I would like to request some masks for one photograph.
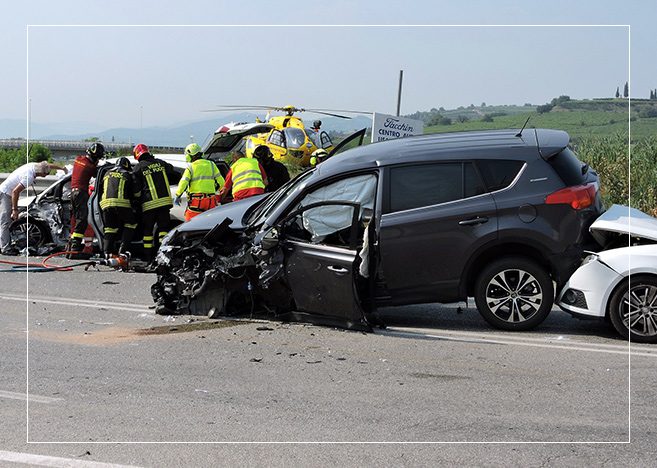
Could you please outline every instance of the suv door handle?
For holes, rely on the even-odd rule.
[[[327,269],[337,274],[341,275],[347,273],[348,271],[346,268],[333,266],[328,266]]]
[[[460,221],[459,220],[459,225],[464,226],[476,225],[481,224],[488,222],[489,218],[484,216],[482,217],[477,217]]]

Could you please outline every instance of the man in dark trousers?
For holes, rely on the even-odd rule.
[[[174,170],[172,165],[153,156],[146,145],[139,143],[133,150],[134,157],[139,162],[134,169],[135,194],[141,203],[141,217],[143,229],[143,244],[144,252],[143,259],[150,264],[153,260],[156,246],[154,239],[155,226],[157,226],[158,240],[158,246],[167,233],[170,221],[170,210],[173,206],[168,175],[174,175]]]
[[[88,213],[89,185],[90,179],[96,175],[99,160],[104,157],[105,150],[103,144],[98,142],[88,146],[85,155],[78,156],[74,161],[71,179],[71,195],[72,211],[75,222],[71,235],[69,246],[69,258],[74,258],[79,257],[83,249],[83,243],[84,235],[88,225]]]
[[[107,171],[96,188],[101,195],[100,206],[103,214],[104,236],[103,251],[107,257],[117,254],[116,243],[120,234],[121,244],[118,253],[123,254],[128,253],[137,224],[136,218],[132,208],[132,203],[136,198],[131,163],[127,158],[121,157],[113,168]]]
[[[273,192],[290,180],[290,175],[285,165],[275,160],[268,146],[264,145],[259,145],[254,151],[254,157],[259,161],[267,175],[268,183],[265,190],[267,192]]]

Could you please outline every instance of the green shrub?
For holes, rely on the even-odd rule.
[[[26,163],[27,157],[26,145],[22,145],[19,149],[0,149],[0,172],[11,172],[20,166]],[[50,150],[45,146],[38,144],[31,144],[29,154],[29,162],[52,161]]]

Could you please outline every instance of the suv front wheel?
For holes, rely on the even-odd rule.
[[[520,257],[507,257],[493,262],[486,266],[476,280],[475,289],[475,299],[478,310],[486,321],[496,328],[515,331],[529,330],[537,326],[545,320],[552,307],[554,299],[554,290],[552,281],[546,270],[532,260]]]

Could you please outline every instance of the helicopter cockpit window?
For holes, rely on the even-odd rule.
[[[327,132],[323,131],[322,131],[320,135],[321,141],[321,148],[327,148],[331,146],[332,146],[332,142]]]
[[[300,128],[292,127],[288,127],[283,130],[288,148],[297,149],[301,147],[305,142],[305,134]]]
[[[282,132],[278,130],[273,130],[275,131],[272,131],[268,138],[268,142],[274,145],[282,147],[285,147],[285,138]]]
[[[321,148],[321,146],[319,138],[319,133],[312,129],[305,129],[305,132],[311,141],[317,148]]]

